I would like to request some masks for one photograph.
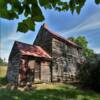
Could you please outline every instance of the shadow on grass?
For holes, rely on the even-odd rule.
[[[6,76],[4,77],[0,77],[0,85],[5,85],[9,82],[7,82],[7,77]]]
[[[85,92],[79,89],[78,88],[71,85],[65,85],[58,88],[54,89],[39,89],[41,90],[36,89],[28,91],[20,92],[22,91],[17,90],[3,89],[2,87],[0,90],[0,100],[100,100],[100,95],[93,92]]]

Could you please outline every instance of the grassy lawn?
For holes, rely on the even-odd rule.
[[[5,77],[6,76],[7,66],[0,66],[0,77]]]
[[[6,74],[6,67],[2,67],[0,75],[0,100],[100,100],[100,94],[95,92],[91,91],[88,90],[88,91],[80,89],[79,86],[75,86],[67,84],[58,83],[50,84],[52,83],[46,84],[34,84],[33,87],[36,87],[31,90],[27,91],[22,91],[23,89],[22,87],[21,89],[19,88],[15,90],[12,90],[8,88],[6,88],[6,81],[4,77]]]
[[[96,93],[92,91],[84,91],[77,87],[72,85],[64,84],[58,83],[60,84],[56,83],[58,84],[36,84],[35,87],[37,88],[27,91],[23,91],[16,89],[18,90],[12,90],[5,88],[0,88],[0,100],[100,100],[100,94]]]

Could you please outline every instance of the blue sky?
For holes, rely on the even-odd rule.
[[[66,38],[71,37],[71,36],[76,37],[82,35],[80,36],[85,36],[87,39],[89,44],[87,45],[91,48],[97,53],[100,53],[100,5],[96,5],[94,2],[94,0],[87,0],[87,1],[81,11],[80,15],[78,15],[75,11],[73,15],[69,12],[71,11],[65,12],[58,12],[54,10],[45,10],[43,7],[42,10],[45,17],[45,19],[44,21],[40,23],[36,23],[36,28],[34,32],[30,31],[25,34],[24,33],[16,32],[17,28],[17,23],[21,21],[23,18],[23,16],[20,16],[20,19],[16,20],[8,21],[10,20],[0,19],[0,57],[5,58],[6,58],[6,62],[7,60],[14,42],[16,40],[32,44],[40,28],[40,27],[43,23],[47,23],[49,28],[50,29],[55,32],[57,32],[61,35]]]

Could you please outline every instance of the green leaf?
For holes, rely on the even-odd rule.
[[[55,7],[55,10],[60,11],[61,11],[63,10],[59,7]]]
[[[23,10],[22,5],[21,7],[21,2],[20,2],[17,0],[10,0],[11,6],[12,4],[12,9],[18,13],[18,14],[22,14]]]
[[[76,4],[82,7],[85,3],[86,0],[74,0]]]
[[[100,4],[100,0],[95,0],[96,5],[97,4]]]
[[[16,18],[18,18],[18,16],[15,10],[13,9],[9,10],[7,9],[7,5],[9,2],[9,0],[8,1],[0,0],[0,17],[7,19],[12,20]],[[10,2],[11,4],[11,1]]]
[[[82,7],[78,6],[76,7],[76,11],[79,15],[80,14],[81,8]]]
[[[62,9],[63,10],[64,10],[68,11],[69,7],[67,3],[64,3]]]
[[[28,27],[27,26],[24,22],[19,22],[21,23],[18,23],[17,31],[24,32],[24,33],[28,31]]]
[[[47,0],[39,0],[40,5],[43,6],[48,5],[49,1]]]
[[[74,0],[70,0],[69,5],[71,13],[73,14],[75,8],[75,4]]]
[[[39,22],[44,20],[44,17],[41,10],[38,5],[32,5],[31,9],[32,11],[31,16],[32,14],[32,19],[35,21]]]
[[[0,0],[0,9],[7,8],[6,4],[7,4],[5,0]]]
[[[12,11],[8,11],[5,9],[1,9],[0,12],[0,17],[7,19],[12,20],[15,18],[18,18],[18,16],[15,12],[11,10]]]
[[[28,18],[19,23],[18,22],[18,26],[17,31],[24,32],[24,33],[28,31],[29,30],[30,30],[34,31],[35,29],[35,24],[33,20],[32,22],[32,20],[29,16]]]
[[[79,2],[81,7],[84,5],[86,0],[80,0],[80,2]]]
[[[24,13],[25,17],[26,17],[31,13],[29,5],[24,5],[25,12]]]
[[[30,18],[25,19],[27,20],[22,21],[27,24],[28,28],[33,31],[35,30],[35,24],[33,20],[31,19],[33,18],[28,17]]]

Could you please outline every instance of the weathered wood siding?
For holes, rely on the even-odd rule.
[[[44,82],[50,82],[51,80],[50,65],[50,62],[42,61],[41,64],[41,81]]]
[[[77,70],[77,63],[81,62],[80,61],[81,56],[80,53],[81,50],[75,47],[71,46],[70,46],[59,40],[54,37],[52,37],[54,36],[50,34],[52,33],[47,32],[49,31],[43,28],[41,28],[38,35],[37,36],[34,42],[35,45],[39,45],[40,46],[49,53],[52,57],[52,65],[50,67],[50,72],[52,80],[53,81],[61,81],[69,79],[69,77],[75,77]]]
[[[47,53],[51,55],[52,53],[52,38],[49,32],[43,28],[41,28],[34,42],[34,45],[39,45],[40,46],[45,50],[46,50]],[[51,72],[50,69],[51,71],[50,66],[50,62],[45,62],[47,61],[44,62],[43,60],[41,63],[41,81],[44,82],[50,82],[51,80]]]
[[[28,66],[27,64],[28,69],[29,69],[31,70],[27,72],[29,73],[23,75],[23,73],[20,73],[20,77],[23,76],[25,76],[26,77],[26,81],[31,82],[41,82],[39,81],[44,82],[50,82],[50,76],[51,76],[50,72],[50,68],[49,65],[50,67],[50,62],[46,61],[42,61],[42,59],[40,62],[38,58],[38,61],[34,59],[30,58],[32,59],[28,59]],[[20,67],[23,71],[25,68],[25,63],[24,66],[20,66]],[[33,69],[33,73],[32,71]],[[23,78],[25,77],[21,77]]]
[[[37,45],[42,47],[47,53],[51,55],[52,51],[52,38],[48,31],[43,28],[41,28],[34,42],[34,45]]]

